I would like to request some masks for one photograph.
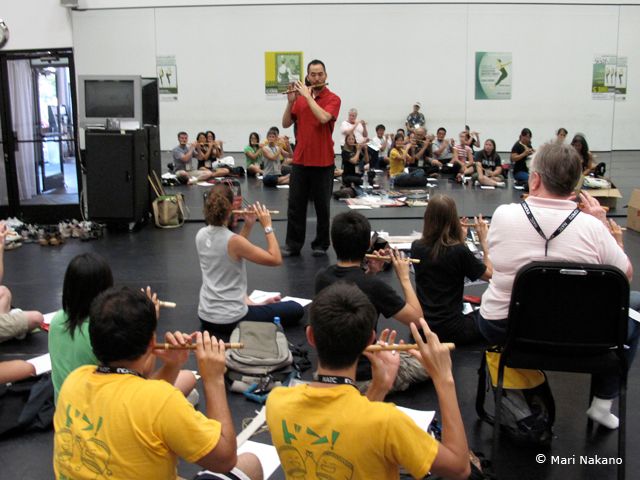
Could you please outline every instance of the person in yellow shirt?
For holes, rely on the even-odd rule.
[[[427,434],[410,418],[391,404],[381,403],[394,382],[399,366],[398,355],[393,352],[367,353],[364,348],[375,341],[376,310],[362,291],[354,285],[338,282],[322,290],[313,301],[306,334],[308,342],[317,349],[318,363],[316,378],[312,383],[289,388],[282,387],[272,390],[267,400],[266,416],[273,443],[277,450],[287,479],[398,479],[401,465],[415,478],[423,478],[428,472],[454,479],[466,479],[470,474],[469,451],[456,396],[449,351],[430,330],[424,319],[419,320],[427,342],[424,342],[415,324],[409,326],[420,350],[412,350],[432,379],[437,392],[442,416],[442,444]],[[366,396],[361,395],[354,382],[358,357],[364,353],[371,360],[373,379]],[[380,340],[394,342],[396,334],[385,329]]]
[[[409,165],[413,166],[414,160],[408,148],[405,148],[405,138],[403,134],[397,133],[394,139],[394,144],[389,154],[389,175],[395,185],[400,186],[409,186],[412,177],[419,177],[424,179],[424,184],[426,184],[425,173],[423,169],[419,168],[411,168],[408,174],[404,172],[405,166]]]
[[[188,350],[155,351],[155,355],[164,361],[162,380],[147,379],[140,373],[154,351],[157,321],[154,303],[142,293],[128,288],[110,288],[99,295],[93,303],[90,314],[89,334],[94,352],[101,365],[84,365],[70,374],[62,385],[54,418],[54,443],[53,464],[56,478],[77,480],[101,478],[124,479],[176,479],[177,456],[213,471],[230,473],[211,474],[208,478],[262,480],[262,470],[256,456],[237,456],[235,433],[226,398],[224,379],[225,362],[224,345],[206,332],[187,335],[178,332],[165,334],[165,342],[177,345],[189,344],[195,336],[198,367],[202,377],[206,402],[206,416],[196,410],[171,383],[188,357]]]

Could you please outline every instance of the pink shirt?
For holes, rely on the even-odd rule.
[[[562,233],[548,243],[548,257],[544,256],[545,241],[532,226],[519,203],[499,206],[494,213],[489,230],[488,239],[490,257],[493,264],[493,275],[488,288],[483,295],[480,313],[487,320],[502,320],[507,318],[513,282],[517,271],[523,266],[535,260],[578,262],[597,264],[606,264],[616,266],[626,274],[630,260],[602,222],[591,215],[583,213],[578,214]],[[530,196],[527,201],[533,215],[548,239],[576,206],[575,202],[567,200],[557,200]]]

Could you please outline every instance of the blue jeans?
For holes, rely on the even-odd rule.
[[[304,308],[299,304],[292,301],[285,301],[262,305],[249,305],[247,314],[238,321],[228,324],[217,324],[200,319],[202,331],[208,331],[219,339],[228,341],[230,334],[240,321],[272,322],[275,316],[280,317],[282,326],[287,327],[298,323],[304,314]]]
[[[518,172],[514,172],[513,176],[516,181],[524,182],[528,182],[529,176],[529,172],[524,171],[520,171]]]
[[[612,399],[618,396],[620,388],[620,381],[618,373],[614,371],[612,372],[601,372],[592,374],[592,384],[593,394],[598,397],[605,399]],[[479,310],[476,313],[476,321],[480,332],[490,345],[501,345],[505,343],[506,338],[507,324],[507,320],[486,320],[480,315]],[[625,351],[625,355],[628,367],[630,369],[635,357],[640,337],[640,325],[634,320],[629,318],[628,322],[627,343],[629,349]],[[637,311],[640,310],[640,292],[631,290],[630,294],[629,307]]]

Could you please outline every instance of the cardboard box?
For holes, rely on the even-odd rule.
[[[634,189],[631,195],[628,206],[627,224],[627,228],[640,232],[640,189]]]
[[[584,189],[590,194],[597,199],[602,206],[605,206],[612,210],[616,208],[617,200],[623,197],[621,193],[612,182],[611,184],[611,188],[597,189]]]

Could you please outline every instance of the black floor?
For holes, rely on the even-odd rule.
[[[138,288],[149,285],[158,292],[160,298],[177,302],[176,310],[163,310],[158,333],[176,329],[192,331],[198,327],[196,312],[201,278],[194,242],[194,236],[203,223],[193,220],[180,229],[161,231],[148,225],[135,232],[109,231],[104,239],[87,242],[72,240],[60,247],[42,247],[36,244],[28,244],[19,249],[5,253],[5,284],[14,292],[14,305],[48,312],[60,308],[63,273],[69,261],[80,252],[91,251],[104,255],[112,265],[116,283]],[[585,414],[589,383],[587,376],[560,374],[551,374],[550,379],[557,405],[556,436],[548,455],[587,455],[616,456],[617,433],[603,431],[587,432]],[[0,442],[0,478],[51,479],[52,433],[29,434]],[[280,269],[248,265],[249,289],[279,290],[284,294],[312,298],[314,272],[336,259],[332,252],[328,258],[312,258],[307,244],[301,257],[286,260]],[[501,451],[502,479],[615,478],[615,468],[608,466],[540,466],[535,461],[535,455],[542,451],[520,448],[503,441]],[[478,423],[474,408],[475,393],[480,353],[478,349],[459,348],[452,355],[460,403],[470,445],[475,451],[490,452],[491,427]],[[497,204],[516,200],[521,192],[510,189],[489,191],[459,187],[443,182],[441,189],[456,196],[461,214],[492,213]],[[630,372],[627,429],[627,479],[636,478],[640,465],[637,443],[640,439],[640,412],[634,408],[640,397],[639,371],[636,364]],[[363,211],[371,218],[372,227],[396,234],[406,234],[420,229],[423,210],[404,208]],[[273,226],[281,241],[285,234],[287,190],[264,190],[253,180],[243,182],[243,194],[250,200],[257,199],[282,212]],[[46,333],[37,333],[20,342],[0,344],[0,359],[23,358],[46,352]],[[388,398],[398,404],[421,409],[435,409],[438,404],[431,384],[427,383]],[[236,429],[240,430],[243,419],[253,416],[259,406],[235,394],[229,394]],[[193,219],[201,213],[203,187],[179,187],[187,193]],[[632,259],[640,258],[640,234],[627,230],[624,243]],[[286,330],[293,343],[304,342],[302,326]],[[187,479],[198,470],[197,465],[181,464],[178,472]],[[315,219],[310,206],[307,233],[315,232]],[[251,240],[259,244],[265,244],[260,229],[256,228]],[[384,273],[389,282],[399,288],[392,273]],[[480,294],[485,287],[472,286],[469,293]],[[635,290],[640,289],[640,276],[631,283]],[[268,441],[268,434],[260,434],[257,441]],[[333,213],[347,208],[335,203]],[[407,330],[394,322],[405,337]],[[280,471],[272,478],[284,478]],[[392,323],[382,320],[381,328]],[[190,366],[195,368],[195,361],[190,359]]]

